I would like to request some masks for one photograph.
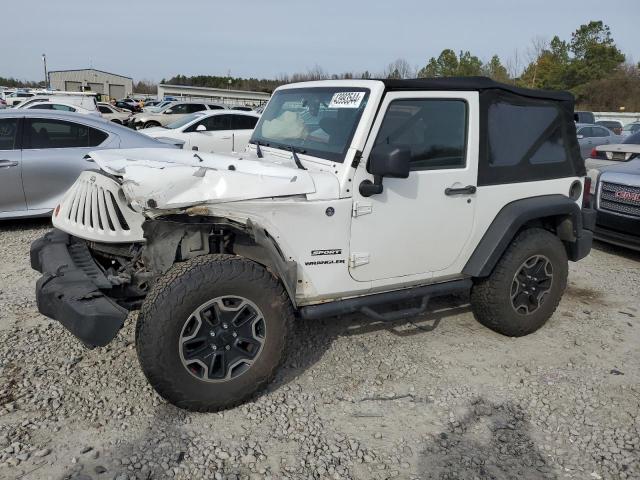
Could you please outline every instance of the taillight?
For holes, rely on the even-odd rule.
[[[61,204],[57,205],[54,211],[54,216],[57,217],[59,213],[61,206],[59,205]]]
[[[583,187],[583,195],[582,204],[584,208],[588,208],[590,207],[591,195],[591,178],[587,176],[584,180]]]
[[[590,157],[595,159],[596,158],[598,157],[598,152],[596,148],[594,147],[591,152],[590,155]]]

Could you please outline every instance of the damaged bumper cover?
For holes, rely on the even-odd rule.
[[[110,283],[95,263],[86,244],[59,230],[54,230],[32,243],[30,255],[32,268],[43,274],[36,284],[36,296],[38,309],[42,314],[59,322],[88,347],[104,346],[114,339],[126,319],[128,311],[106,296],[101,289],[110,288]]]

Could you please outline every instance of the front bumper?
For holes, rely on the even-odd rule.
[[[104,294],[102,290],[111,288],[111,284],[94,261],[86,244],[57,229],[32,243],[30,252],[32,268],[43,274],[36,284],[36,296],[38,309],[42,314],[59,322],[88,347],[104,346],[114,339],[126,319],[129,312]]]
[[[597,224],[595,232],[595,238],[601,241],[621,246],[640,251],[640,218],[635,218],[628,216],[617,215],[599,209],[597,219]]]

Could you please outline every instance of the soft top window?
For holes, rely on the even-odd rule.
[[[481,142],[478,184],[483,185],[524,182],[585,175],[584,162],[581,157],[577,141],[572,102],[565,102],[521,96],[498,90],[486,90],[481,93],[480,101],[481,113]]]

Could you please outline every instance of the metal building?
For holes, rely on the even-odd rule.
[[[234,105],[252,106],[253,107],[265,104],[271,96],[271,93],[237,90],[177,85],[159,84],[157,91],[158,98],[172,97],[187,100],[194,100],[198,99],[218,102],[233,106]]]
[[[128,96],[133,93],[133,82],[132,78],[103,71],[94,69],[82,69],[80,70],[66,70],[50,71],[48,74],[49,87],[56,90],[71,91],[89,91],[97,93],[113,98],[120,99]]]

